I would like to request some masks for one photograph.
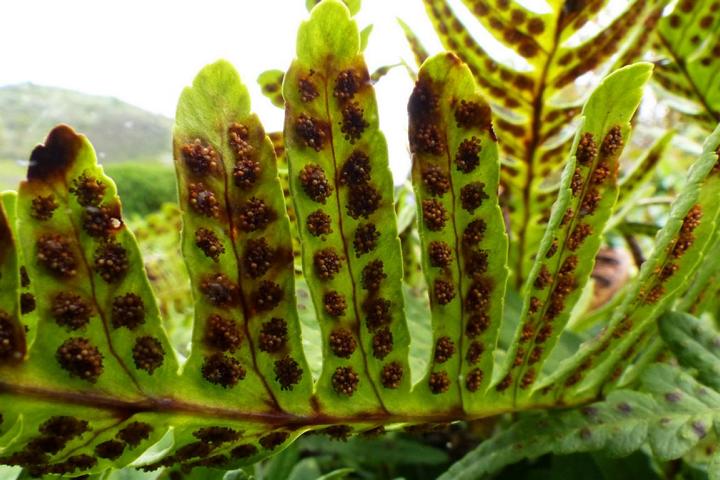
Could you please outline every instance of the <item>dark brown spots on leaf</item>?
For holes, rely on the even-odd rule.
[[[440,241],[432,241],[429,245],[429,261],[431,266],[436,267],[444,268],[449,266],[452,260],[452,250],[446,242]]]
[[[247,232],[262,230],[271,222],[276,218],[276,214],[274,210],[266,205],[264,201],[253,196],[243,205],[239,208],[238,215],[238,225],[241,230]]]
[[[426,118],[436,113],[439,105],[439,100],[437,95],[432,91],[432,87],[430,83],[427,79],[420,78],[416,83],[408,103],[408,111],[411,117],[411,119]]]
[[[107,241],[95,251],[94,258],[94,268],[98,275],[107,283],[115,283],[124,278],[129,268],[129,263],[127,250],[123,246],[116,242],[112,241]]]
[[[286,345],[288,338],[288,330],[286,321],[279,318],[273,318],[262,325],[259,340],[259,346],[261,351],[272,353],[282,350]]]
[[[593,172],[591,179],[594,184],[602,184],[611,174],[610,168],[606,162],[600,161],[597,166]]]
[[[241,459],[249,457],[257,454],[258,450],[256,446],[252,444],[244,444],[233,448],[230,453],[231,456],[236,459]]]
[[[260,438],[259,441],[262,447],[268,450],[273,450],[285,442],[289,437],[289,433],[284,431],[276,431],[268,434]]]
[[[484,352],[484,346],[481,342],[473,341],[470,345],[467,352],[466,356],[466,360],[467,360],[469,364],[473,365],[477,363]]]
[[[554,238],[548,250],[545,255],[545,258],[549,259],[553,257],[557,251],[558,249],[558,239]]]
[[[580,208],[580,215],[592,215],[596,210],[598,205],[601,200],[601,196],[599,191],[595,188],[591,188],[584,196]]]
[[[295,385],[299,383],[303,374],[303,370],[296,361],[289,356],[282,357],[282,359],[275,361],[274,366],[275,379],[280,385],[282,390],[292,390]]]
[[[543,21],[539,18],[533,18],[528,21],[527,25],[527,29],[530,34],[535,35],[539,35],[543,33],[545,26]]]
[[[375,224],[371,223],[359,224],[354,234],[353,244],[356,256],[358,258],[364,254],[373,251],[377,246],[377,242],[381,234],[377,230]]]
[[[527,321],[523,326],[522,331],[521,329],[520,343],[525,343],[533,339],[535,331],[532,322]]]
[[[561,226],[566,226],[570,221],[573,218],[574,214],[573,210],[569,207],[565,212],[561,221]]]
[[[323,123],[304,114],[302,114],[296,119],[295,126],[295,131],[300,140],[307,146],[319,152],[323,148],[326,137],[326,127]]]
[[[210,146],[205,146],[200,139],[195,139],[193,142],[183,145],[181,149],[181,153],[186,166],[195,175],[203,176],[216,171],[219,164],[219,157],[217,152]]]
[[[664,281],[673,276],[675,272],[679,271],[679,265],[674,263],[670,263],[663,266],[661,270],[659,275],[660,281]]]
[[[198,457],[207,457],[210,452],[212,447],[204,442],[198,441],[181,446],[183,447],[178,448],[175,454],[175,459],[182,461]]]
[[[485,184],[481,182],[472,182],[461,188],[460,196],[462,207],[471,214],[482,205],[483,201],[490,197],[484,192]]]
[[[268,311],[273,309],[278,306],[284,297],[284,293],[281,287],[277,283],[267,280],[260,282],[258,289],[253,295],[253,305],[256,311]]]
[[[449,337],[445,336],[440,338],[439,338],[435,346],[435,350],[434,357],[436,363],[444,363],[448,360],[454,355],[455,351],[455,346],[454,342]]]
[[[467,336],[471,338],[474,338],[480,335],[486,331],[490,324],[490,319],[488,315],[484,312],[480,312],[472,315],[468,320],[465,331]]]
[[[444,371],[431,373],[429,380],[429,386],[431,393],[435,394],[439,394],[444,393],[448,391],[450,387],[450,380],[448,374]]]
[[[539,346],[535,346],[531,352],[528,360],[528,364],[531,365],[538,362],[540,359],[542,355],[543,351],[543,347]]]
[[[316,210],[308,215],[306,223],[309,232],[314,236],[318,237],[332,233],[331,222],[331,217],[321,210]]]
[[[329,280],[335,277],[336,274],[339,273],[342,263],[341,259],[334,248],[327,248],[318,251],[314,254],[313,261],[315,272],[320,279],[325,280]]]
[[[389,300],[382,298],[370,298],[364,302],[362,306],[363,310],[366,314],[366,325],[369,331],[373,332],[379,328],[388,325],[391,320],[390,311],[391,303]]]
[[[534,383],[536,374],[534,370],[532,369],[527,370],[521,379],[520,386],[522,389],[526,389],[532,385]]]
[[[434,292],[437,303],[441,305],[445,305],[449,303],[454,299],[456,294],[454,286],[452,283],[441,279],[436,279],[434,282]]]
[[[381,373],[381,382],[384,388],[395,389],[399,387],[402,381],[404,370],[401,364],[397,362],[392,362],[385,365]]]
[[[323,298],[324,307],[326,312],[330,315],[334,317],[339,317],[344,315],[347,305],[345,298],[343,295],[336,291],[330,291],[325,294]]]
[[[199,440],[208,444],[217,445],[238,440],[240,437],[240,433],[228,427],[213,426],[201,428],[193,432],[193,436]]]
[[[450,180],[449,176],[445,174],[441,168],[437,166],[432,165],[425,168],[422,172],[422,181],[429,194],[433,196],[442,196],[450,190]]]
[[[14,355],[17,349],[17,343],[15,331],[10,315],[6,312],[0,309],[0,359],[6,359]]]
[[[140,422],[131,422],[117,434],[116,438],[123,441],[133,448],[138,446],[143,441],[148,439],[153,430],[152,426],[146,423]]]
[[[501,392],[509,388],[512,383],[512,378],[511,374],[507,374],[502,380],[496,387],[497,392]]]
[[[77,272],[77,261],[68,241],[60,235],[54,234],[41,235],[37,243],[37,262],[58,277],[73,277]]]
[[[445,143],[437,126],[430,123],[419,125],[411,129],[411,138],[410,142],[411,150],[414,154],[416,152],[425,153],[438,156],[443,154],[446,148]]]
[[[332,440],[346,442],[354,430],[348,425],[334,425],[323,429],[319,431],[326,435]]]
[[[251,158],[245,158],[236,161],[232,172],[234,184],[238,187],[244,190],[249,190],[257,183],[262,171],[260,163],[256,160]]]
[[[537,313],[542,306],[542,301],[536,297],[534,296],[530,298],[529,312],[533,314]]]
[[[52,216],[54,212],[59,206],[53,194],[50,194],[46,196],[38,196],[32,199],[30,213],[31,217],[37,220],[44,221],[49,220]]]
[[[623,139],[621,127],[617,125],[612,127],[603,140],[601,147],[601,151],[604,156],[609,157],[613,156],[618,153],[623,146]]]
[[[588,166],[592,164],[598,152],[598,147],[591,132],[585,132],[582,136],[578,144],[576,152],[576,160],[582,165]]]
[[[484,130],[489,130],[491,127],[491,108],[486,104],[482,104],[472,101],[462,100],[457,106],[455,110],[455,117],[458,127],[469,129],[470,128],[476,128]]]
[[[222,242],[213,231],[205,228],[199,228],[195,234],[195,243],[197,247],[201,249],[206,256],[216,262],[218,261],[220,255],[224,253],[225,249]]]
[[[549,270],[545,264],[543,264],[533,284],[536,289],[543,289],[552,283],[552,276]]]
[[[254,151],[254,147],[248,143],[249,135],[249,131],[247,126],[237,123],[233,123],[228,130],[228,139],[229,145],[235,156],[235,159],[239,162],[250,159]]]
[[[189,184],[189,203],[192,209],[203,216],[210,218],[215,218],[219,217],[220,211],[220,204],[215,194],[211,191],[205,188],[204,184],[200,182]]]
[[[56,351],[56,359],[62,368],[70,373],[71,376],[94,383],[103,371],[103,356],[98,349],[88,339],[79,337],[73,337],[66,340]]]
[[[461,142],[455,157],[455,161],[457,170],[466,173],[472,172],[479,164],[479,153],[481,150],[481,140],[474,136],[469,139],[466,139]]]
[[[238,286],[223,273],[207,275],[200,283],[200,290],[205,296],[209,302],[218,307],[224,308],[229,307],[235,304],[238,298],[239,292]]]
[[[353,143],[360,138],[365,130],[369,125],[367,121],[364,118],[364,111],[357,102],[346,103],[342,110],[341,132],[344,134],[344,138],[351,143]]]
[[[25,292],[20,295],[21,313],[24,315],[33,312],[36,308],[36,300],[34,295],[30,293]]]
[[[89,235],[96,238],[105,238],[112,232],[117,230],[122,226],[122,222],[109,206],[101,206],[99,207],[91,206],[84,209],[82,220],[83,230]]]
[[[462,240],[465,245],[469,247],[473,247],[480,243],[482,240],[487,227],[486,223],[481,219],[477,219],[470,222],[465,229],[462,236]]]
[[[352,367],[348,366],[349,367],[338,367],[333,374],[331,380],[334,390],[339,394],[347,396],[352,396],[355,392],[359,383],[359,376]]]
[[[693,232],[700,224],[702,217],[702,210],[699,204],[695,204],[689,211],[683,220],[678,239],[676,241],[672,251],[672,256],[675,258],[679,258],[691,247],[695,240]]]
[[[68,292],[60,292],[53,298],[51,308],[51,313],[57,324],[70,330],[76,330],[85,327],[89,322],[89,320],[93,313],[92,307],[88,301],[76,294]]]
[[[221,386],[225,388],[230,388],[234,386],[241,380],[245,378],[246,372],[245,370],[236,359],[221,353],[215,353],[205,358],[202,368],[202,374],[205,379],[211,383]]]
[[[347,328],[337,328],[330,333],[329,340],[329,346],[334,355],[341,358],[350,358],[357,347],[357,343],[352,333]]]
[[[333,188],[330,184],[322,167],[316,164],[310,163],[303,168],[299,174],[300,183],[304,191],[308,196],[312,200],[319,203],[325,204],[327,198],[332,194]]]
[[[132,350],[133,358],[136,368],[143,370],[152,375],[154,371],[162,365],[164,360],[165,352],[160,341],[156,338],[151,336],[142,336],[137,339]]]
[[[85,207],[92,206],[97,206],[102,202],[106,189],[106,185],[100,180],[90,175],[84,173],[77,178],[73,180],[69,191],[76,196],[77,200],[80,205]]]
[[[258,239],[252,239],[248,240],[243,263],[246,274],[253,278],[258,278],[264,275],[270,269],[275,253],[269,246],[267,242],[263,237]]]
[[[537,337],[535,341],[539,344],[544,343],[552,334],[553,328],[551,323],[545,323],[540,329],[538,333]]]
[[[575,228],[568,239],[567,243],[568,247],[571,251],[575,251],[582,243],[592,232],[592,228],[589,224],[579,223]]]
[[[109,440],[96,445],[94,450],[96,455],[100,458],[111,460],[115,460],[121,456],[125,448],[125,443],[115,440]]]
[[[357,74],[351,70],[346,70],[339,73],[336,79],[333,93],[335,97],[341,100],[347,100],[353,98],[360,88],[361,80]]]
[[[423,219],[427,228],[432,231],[439,231],[443,229],[448,218],[447,213],[442,203],[434,199],[422,200]]]
[[[663,285],[655,285],[644,297],[643,299],[646,304],[655,304],[665,295],[666,291]]]
[[[483,279],[474,281],[468,290],[465,303],[467,309],[472,312],[481,312],[487,309],[490,299],[491,284],[489,279]]]
[[[392,352],[393,346],[394,344],[392,332],[387,328],[381,328],[374,335],[372,340],[373,356],[378,359],[384,359],[388,354]]]
[[[26,266],[22,266],[21,265],[20,270],[21,288],[25,288],[29,287],[31,282],[27,272]]]
[[[361,217],[366,218],[380,207],[381,196],[375,187],[369,184],[361,184],[363,185],[351,186],[346,207],[348,215],[354,219]]]
[[[372,169],[368,155],[362,151],[358,150],[354,150],[345,162],[342,167],[339,180],[340,185],[346,185],[355,186],[364,184],[370,181],[370,175]]]
[[[388,276],[384,272],[384,265],[382,260],[372,260],[363,268],[362,273],[361,282],[362,286],[365,290],[374,291],[378,290],[383,279],[384,279]]]
[[[468,372],[466,379],[466,387],[468,391],[472,392],[476,392],[479,388],[483,380],[484,375],[481,369],[476,368]]]
[[[306,103],[311,101],[318,97],[319,94],[315,86],[309,79],[305,78],[301,78],[298,83],[298,90],[301,101]]]
[[[584,183],[583,177],[579,168],[576,168],[573,174],[570,185],[573,196],[577,197],[581,193]]]
[[[207,321],[205,332],[205,343],[209,346],[224,351],[234,352],[241,345],[242,339],[242,334],[234,320],[225,318],[215,314],[210,316]]]

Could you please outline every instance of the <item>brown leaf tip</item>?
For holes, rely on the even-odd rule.
[[[282,350],[286,345],[288,338],[288,330],[286,321],[280,318],[273,318],[262,325],[259,337],[259,347],[261,351],[272,353]]]
[[[325,213],[321,210],[316,210],[308,215],[306,222],[306,225],[311,235],[318,237],[332,233],[331,220],[330,216]]]
[[[334,390],[339,394],[347,396],[352,396],[358,388],[359,380],[359,376],[352,367],[348,366],[349,367],[338,367],[333,374],[331,380]]]
[[[455,345],[453,341],[447,336],[443,336],[438,339],[436,343],[435,348],[434,358],[436,363],[444,363],[448,360],[454,355],[455,351]]]
[[[395,389],[399,387],[402,381],[403,376],[404,372],[403,366],[398,362],[392,362],[385,365],[382,370],[381,375],[381,382],[384,388]]]
[[[441,168],[435,165],[431,165],[423,169],[421,176],[423,184],[430,195],[435,196],[439,196],[441,197],[450,190],[451,185],[449,176],[445,174]]]
[[[364,184],[370,181],[370,176],[372,168],[368,155],[360,150],[354,150],[345,162],[341,170],[339,181],[340,185],[346,185],[355,186]]]
[[[112,241],[107,241],[95,251],[94,258],[94,269],[106,283],[115,283],[121,280],[126,274],[129,269],[129,263],[127,250],[123,246],[116,242]]]
[[[181,153],[186,166],[194,174],[200,176],[206,175],[217,170],[219,163],[219,155],[211,146],[207,146],[199,139],[195,139],[193,142],[183,145],[181,149]]]
[[[479,154],[481,150],[481,140],[474,136],[464,140],[460,144],[455,157],[455,161],[457,170],[466,173],[471,173],[479,164]]]
[[[429,264],[434,267],[445,268],[449,266],[453,257],[451,247],[446,242],[440,241],[431,241],[428,248]]]
[[[41,221],[45,221],[50,219],[55,211],[59,206],[53,194],[50,194],[46,196],[38,196],[32,199],[30,212],[30,216],[35,219]]]
[[[427,228],[432,231],[439,231],[444,228],[448,217],[446,210],[442,203],[435,199],[422,200],[423,219]]]
[[[89,382],[94,383],[103,372],[103,357],[98,348],[93,345],[87,338],[77,337],[73,337],[66,340],[56,351],[56,359],[61,367],[65,370],[69,372],[72,377],[76,377]]]
[[[253,304],[256,311],[268,311],[273,309],[278,306],[283,299],[284,295],[283,289],[277,283],[267,280],[260,282],[258,289],[253,295]]]
[[[82,145],[81,137],[75,133],[73,129],[66,125],[61,125],[56,127],[51,131],[46,139],[45,144],[35,147],[31,155],[27,175],[29,180],[46,180],[54,176],[61,176],[70,169]]]
[[[226,308],[235,304],[239,295],[239,288],[226,274],[219,273],[205,276],[200,283],[200,290],[205,296],[209,302],[218,307]]]
[[[490,324],[490,319],[488,315],[484,312],[480,312],[472,315],[468,320],[465,331],[466,335],[470,338],[474,338],[480,335],[486,331]]]
[[[471,214],[482,205],[483,201],[489,198],[484,189],[485,188],[485,184],[481,182],[472,182],[461,188],[460,195],[462,207]]]
[[[361,217],[366,218],[373,213],[379,208],[381,200],[381,195],[374,186],[367,184],[363,184],[355,186],[351,186],[346,207],[348,215],[354,219],[357,219]]]
[[[61,277],[73,277],[77,272],[77,262],[68,240],[57,234],[45,234],[38,239],[37,246],[37,262],[56,276]]]
[[[86,173],[82,173],[79,177],[73,180],[69,192],[75,195],[79,204],[84,207],[93,206],[98,206],[102,201],[104,197],[106,186],[102,181]]]
[[[353,335],[348,329],[340,327],[331,332],[329,338],[329,346],[334,355],[341,358],[350,358],[357,346],[356,340]]]
[[[268,244],[265,238],[257,238],[248,240],[243,263],[245,268],[245,273],[252,278],[258,278],[263,276],[270,268],[276,253]]]
[[[318,251],[314,254],[313,261],[315,272],[320,279],[325,280],[329,280],[335,277],[336,274],[339,273],[342,263],[341,259],[334,248],[326,248]]]
[[[590,166],[593,162],[598,152],[598,148],[594,138],[593,134],[589,132],[585,132],[580,139],[576,151],[576,159],[581,165]]]
[[[366,315],[366,325],[369,331],[373,332],[379,328],[388,325],[391,320],[390,310],[391,304],[390,300],[383,298],[369,298],[363,303],[362,308]]]
[[[296,361],[289,356],[286,356],[281,359],[276,361],[274,364],[274,372],[276,376],[275,379],[280,385],[282,390],[292,390],[294,386],[300,382],[303,374],[303,370]]]
[[[333,95],[340,100],[347,100],[353,98],[360,88],[361,80],[357,74],[351,70],[346,70],[339,73],[336,79]]]
[[[164,361],[165,351],[161,343],[156,337],[149,336],[138,337],[132,350],[132,355],[136,368],[143,370],[152,375],[154,371],[162,365]]]
[[[387,276],[384,272],[384,264],[382,260],[372,260],[363,268],[361,276],[361,284],[364,290],[375,291],[379,289],[381,283]]]
[[[461,100],[455,110],[455,117],[458,127],[467,128],[476,128],[489,131],[492,127],[491,108],[486,104],[482,104],[472,101]]]
[[[444,371],[431,373],[428,383],[431,393],[435,394],[439,394],[444,393],[448,391],[451,383],[448,374]]]
[[[480,368],[476,368],[468,372],[466,379],[466,387],[468,391],[472,392],[476,392],[479,388],[482,383],[484,376],[483,372]]]
[[[88,301],[76,294],[68,292],[60,292],[53,298],[51,306],[51,313],[57,324],[70,330],[76,330],[85,327],[89,322],[89,320],[93,313],[92,307]]]
[[[434,292],[436,301],[440,305],[445,305],[451,302],[455,298],[456,294],[454,285],[450,282],[445,280],[439,279],[435,279],[434,284]]]
[[[330,184],[322,167],[316,164],[310,163],[303,168],[299,174],[300,183],[304,191],[308,196],[312,200],[319,203],[325,204],[327,198],[332,194],[333,188]]]
[[[297,135],[304,144],[318,152],[323,148],[326,137],[326,126],[320,121],[303,114],[302,114],[296,119],[295,126],[295,131]]]
[[[339,317],[345,314],[347,304],[344,296],[336,291],[331,291],[326,293],[325,294],[323,300],[325,311],[330,315],[334,317]]]
[[[374,335],[372,341],[373,356],[378,359],[382,360],[390,353],[392,352],[394,343],[392,332],[387,328],[380,328]]]
[[[364,118],[364,111],[357,102],[348,102],[342,109],[341,133],[343,133],[346,140],[353,144],[360,138],[369,124]]]
[[[195,234],[195,243],[197,247],[201,249],[206,256],[216,262],[218,261],[220,255],[221,255],[225,252],[225,248],[222,242],[212,230],[204,228],[199,228]]]
[[[204,216],[210,218],[215,218],[219,217],[220,211],[220,204],[215,194],[208,189],[206,189],[203,183],[189,183],[189,203],[192,209]]]
[[[216,353],[206,357],[202,366],[201,371],[204,378],[209,382],[226,388],[230,388],[234,386],[241,380],[245,378],[247,372],[235,358],[220,353]]]
[[[212,348],[216,348],[222,351],[228,351],[233,352],[240,347],[243,336],[234,320],[221,317],[220,315],[215,314],[208,317],[205,333],[205,343]]]
[[[374,223],[359,224],[354,234],[353,245],[357,259],[366,253],[369,253],[377,247],[377,242],[381,234],[378,232]]]
[[[275,220],[276,214],[274,210],[266,205],[264,201],[253,196],[238,210],[238,225],[241,230],[247,232],[251,232],[264,229],[268,224]]]
[[[603,140],[601,147],[601,151],[604,156],[609,157],[613,156],[621,150],[623,146],[623,142],[622,129],[618,124],[612,127]]]

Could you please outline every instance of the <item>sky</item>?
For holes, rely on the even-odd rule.
[[[227,0],[179,1],[125,0],[121,2],[102,0],[1,0],[0,10],[3,26],[0,30],[0,85],[30,82],[34,84],[61,87],[91,94],[112,96],[152,112],[173,116],[179,93],[205,64],[224,58],[232,62],[250,89],[254,109],[260,116],[268,132],[281,129],[283,113],[261,95],[255,79],[262,71],[275,68],[286,70],[294,55],[296,30],[301,20],[307,17],[304,0]],[[363,0],[363,7],[356,18],[361,28],[369,24],[375,25],[365,54],[371,71],[380,66],[397,63],[401,58],[412,64],[412,55],[395,19],[400,16],[420,35],[431,53],[442,49],[420,0]],[[403,68],[395,68],[376,86],[382,127],[389,141],[391,167],[396,179],[403,178],[409,168],[406,141],[406,102],[412,88],[412,80]]]

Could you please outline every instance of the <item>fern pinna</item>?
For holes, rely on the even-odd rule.
[[[205,67],[179,99],[173,142],[182,220],[182,252],[190,275],[195,312],[190,355],[186,359],[171,347],[134,237],[125,223],[114,183],[98,165],[90,141],[67,126],[56,127],[32,153],[26,178],[17,192],[2,194],[0,219],[0,463],[24,467],[30,475],[81,475],[129,465],[146,470],[234,469],[280,451],[304,432],[319,431],[337,439],[394,428],[480,418],[537,408],[585,404],[622,384],[647,362],[637,351],[655,341],[654,323],[679,297],[688,310],[715,272],[701,263],[717,244],[719,129],[709,137],[657,238],[656,250],[633,280],[604,331],[559,364],[550,360],[586,284],[619,195],[618,163],[652,66],[643,62],[619,69],[603,80],[582,109],[543,238],[533,256],[519,315],[509,315],[504,305],[509,272],[507,226],[500,205],[500,147],[494,114],[470,67],[451,52],[430,57],[423,63],[408,102],[410,148],[422,270],[429,289],[432,341],[426,370],[411,375],[411,332],[403,292],[404,266],[385,140],[378,126],[377,102],[362,52],[361,36],[348,8],[338,0],[323,0],[299,28],[296,58],[283,78],[282,93],[286,115],[283,141],[292,206],[286,204],[274,146],[251,108],[248,92],[233,67],[223,60]],[[303,346],[296,294],[307,283],[322,348],[322,365],[315,365]],[[616,390],[604,402],[624,397],[630,411],[642,394]],[[303,278],[295,278],[293,238],[299,238]],[[579,442],[596,438],[596,431],[568,414],[580,430]],[[677,371],[658,366],[648,382],[668,381]],[[666,321],[668,336],[681,339],[686,323]],[[494,442],[523,433],[523,423]],[[496,466],[513,458],[510,454],[492,461]],[[512,332],[510,342],[500,341],[503,331]],[[517,456],[534,454],[516,447]],[[476,471],[494,468],[481,462]],[[638,435],[633,449],[646,441]]]

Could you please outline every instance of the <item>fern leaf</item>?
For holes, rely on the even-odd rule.
[[[409,336],[405,321],[401,287],[402,263],[393,200],[393,183],[388,167],[386,143],[378,128],[377,106],[366,66],[361,53],[358,30],[347,9],[339,1],[324,1],[313,10],[310,19],[302,24],[298,33],[297,56],[285,78],[283,92],[286,102],[285,136],[291,184],[302,245],[304,269],[322,331],[324,362],[316,393],[324,409],[332,413],[359,411],[393,411],[412,408],[407,399],[410,382],[408,359]]]
[[[284,108],[284,101],[282,95],[282,85],[284,76],[284,72],[281,70],[274,69],[262,72],[257,78],[257,82],[261,88],[261,92],[270,100],[273,105],[279,108]]]
[[[429,57],[429,54],[417,35],[415,33],[402,19],[398,18],[396,19],[401,28],[412,51],[416,63],[418,67]]]
[[[507,240],[502,214],[498,206],[497,187],[499,179],[499,163],[489,107],[480,94],[471,72],[453,53],[433,56],[422,65],[408,108],[410,117],[409,136],[413,160],[412,178],[416,194],[424,274],[430,291],[434,350],[428,375],[417,388],[428,397],[427,403],[442,409],[463,407],[468,411],[476,411],[490,378],[493,362],[492,352],[502,315],[507,272],[506,263]]]

